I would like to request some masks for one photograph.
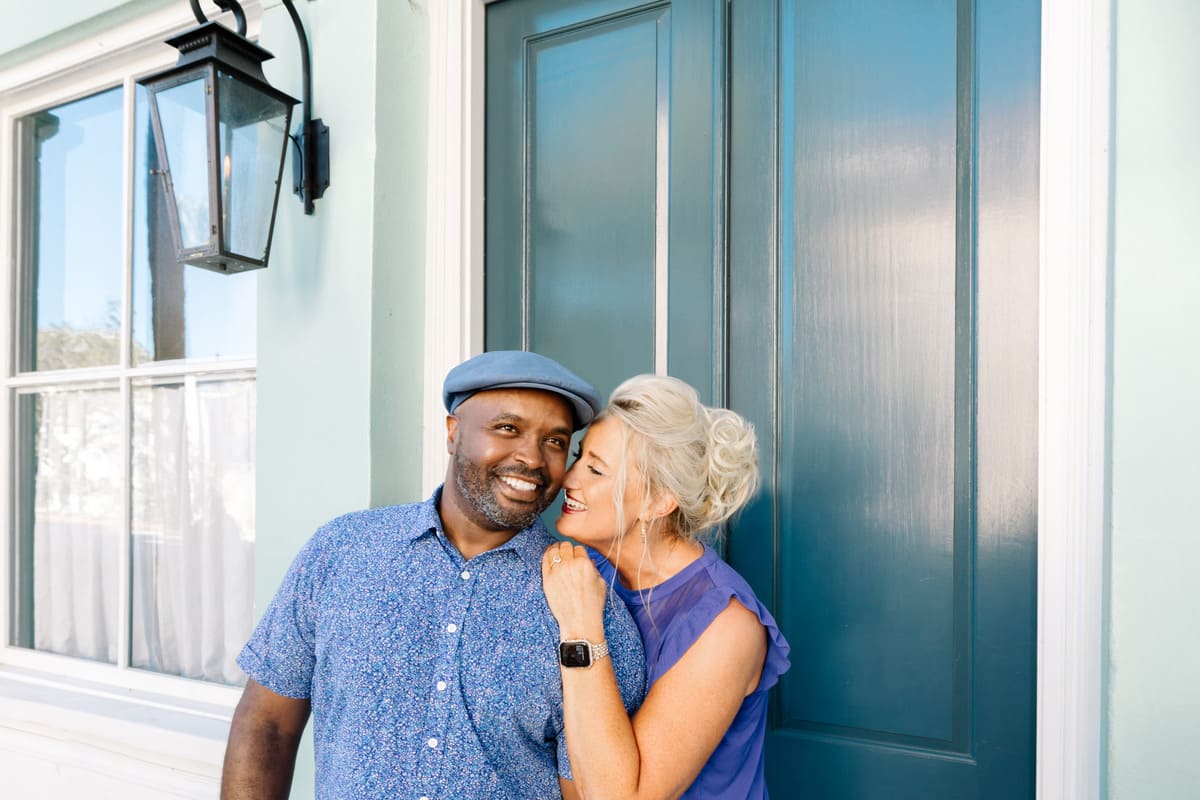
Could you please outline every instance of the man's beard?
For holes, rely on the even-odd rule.
[[[516,531],[527,528],[552,502],[558,490],[551,490],[549,478],[543,470],[523,470],[518,467],[509,467],[502,472],[490,470],[486,473],[475,463],[467,459],[460,451],[454,454],[456,484],[459,494],[475,512],[499,528]],[[506,475],[531,481],[545,487],[543,496],[536,504],[523,510],[506,508],[501,503],[490,484],[502,475]]]

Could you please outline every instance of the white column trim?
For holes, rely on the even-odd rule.
[[[445,373],[460,361],[483,351],[483,319],[484,47],[485,17],[483,0],[444,0],[429,5],[430,56],[429,69],[428,177],[425,282],[423,441],[422,482],[426,495],[443,480],[446,465],[445,428],[441,389]]]
[[[1042,800],[1094,800],[1099,797],[1102,765],[1101,730],[1107,470],[1106,466],[1108,326],[1111,20],[1110,3],[1087,0],[1044,0],[1042,8],[1040,197],[1038,662],[1037,731],[1037,797]]]

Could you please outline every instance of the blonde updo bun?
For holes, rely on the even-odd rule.
[[[754,427],[734,411],[702,405],[696,390],[681,380],[667,376],[641,375],[629,379],[615,389],[601,417],[618,420],[626,431],[626,457],[644,477],[643,497],[654,497],[665,491],[678,502],[678,508],[662,522],[680,537],[694,538],[728,520],[756,494],[759,484],[758,454]],[[624,486],[625,463],[620,464],[617,486]]]

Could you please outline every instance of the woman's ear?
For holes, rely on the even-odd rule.
[[[678,502],[674,495],[664,491],[658,491],[648,505],[644,515],[645,521],[652,521],[666,517],[673,513],[678,507]]]

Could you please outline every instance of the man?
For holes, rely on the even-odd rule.
[[[403,798],[439,800],[575,797],[563,739],[559,635],[541,590],[540,561],[551,539],[538,517],[560,491],[572,432],[588,424],[600,407],[594,388],[554,361],[529,352],[490,352],[462,363],[450,372],[444,384],[450,462],[444,484],[427,502],[358,512],[336,519],[320,529],[302,550],[238,660],[250,678],[232,721],[222,781],[222,798],[281,798],[288,794],[298,743],[312,709],[318,798]],[[644,692],[644,664],[638,632],[622,603],[613,600],[606,614],[606,643],[628,708],[634,709]],[[606,657],[602,643],[572,644],[562,657],[579,661],[578,651],[590,649],[592,660]]]

